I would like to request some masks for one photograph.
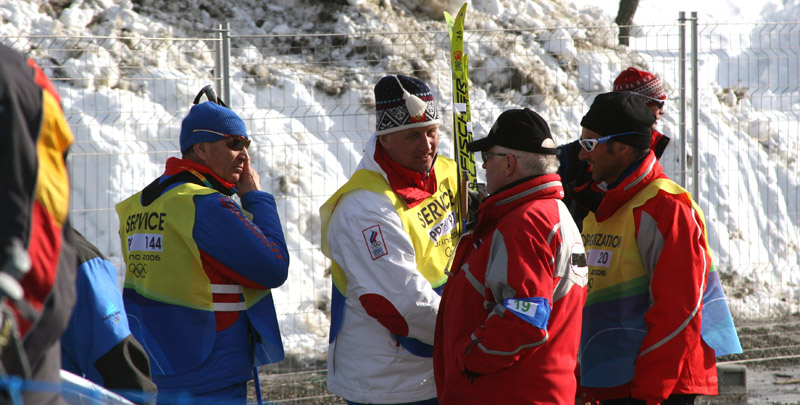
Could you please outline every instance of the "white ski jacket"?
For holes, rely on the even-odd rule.
[[[345,302],[341,328],[329,347],[328,360],[328,390],[351,402],[370,403],[400,403],[431,399],[436,396],[432,358],[418,356],[407,351],[390,331],[375,318],[369,315],[361,300],[365,294],[376,294],[388,301],[404,319],[408,327],[408,336],[432,346],[440,297],[417,268],[415,250],[398,214],[389,198],[383,194],[359,189],[344,195],[339,201],[329,223],[326,238],[332,258],[343,270],[347,278]],[[365,154],[356,170],[365,169],[378,173],[386,180],[386,174],[374,159],[377,137],[373,134],[366,146]],[[385,249],[376,260],[374,251],[370,251],[365,243],[365,229],[380,229]]]

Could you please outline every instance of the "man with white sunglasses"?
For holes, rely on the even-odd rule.
[[[582,236],[586,250],[589,275],[587,300],[584,307],[580,354],[580,377],[579,398],[602,404],[693,404],[696,395],[717,395],[716,356],[742,352],[707,242],[704,216],[688,192],[667,177],[651,148],[651,130],[655,116],[642,100],[630,93],[606,93],[598,95],[582,121],[579,158],[588,163],[592,178],[606,192],[595,213],[591,211],[584,220]]]
[[[564,203],[569,209],[571,214],[580,228],[588,211],[595,211],[602,198],[603,193],[592,180],[586,164],[577,157],[581,149],[577,141],[559,147],[560,165],[559,172],[561,176],[565,191]],[[654,151],[656,158],[660,158],[671,139],[655,129],[658,121],[665,112],[665,105],[667,97],[662,80],[652,73],[633,67],[629,67],[620,73],[613,82],[613,91],[635,94],[653,112],[655,119],[650,130],[651,136],[650,149]]]

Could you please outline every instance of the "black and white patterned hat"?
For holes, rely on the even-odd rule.
[[[376,85],[374,89],[376,104],[376,135],[383,135],[410,128],[422,127],[442,123],[434,103],[434,98],[429,88],[425,83],[418,79],[401,75],[384,76]]]

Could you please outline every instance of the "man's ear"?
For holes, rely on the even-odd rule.
[[[388,142],[389,138],[388,139],[387,135],[380,135],[382,136],[377,136],[377,141],[382,147],[386,148],[386,142]]]
[[[194,151],[194,155],[200,162],[204,162],[208,159],[209,153],[209,143],[205,142],[198,142],[192,146]]]
[[[504,170],[506,175],[508,176],[512,175],[515,171],[519,163],[517,157],[512,154],[509,153],[508,155],[503,158],[506,162],[506,167]]]

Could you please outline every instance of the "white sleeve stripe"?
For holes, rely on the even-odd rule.
[[[224,303],[214,302],[213,305],[213,310],[216,312],[236,312],[246,310],[245,302],[238,302],[232,303],[222,302]]]
[[[697,217],[693,207],[692,211],[693,215],[692,216],[694,222],[698,229],[698,237],[702,253],[703,263],[703,273],[698,300],[692,312],[682,324],[677,329],[660,341],[645,349],[638,355],[640,357],[664,345],[665,344],[683,330],[696,315],[698,312],[702,303],[703,293],[705,289],[706,277],[706,268],[707,268],[705,247],[704,243],[702,229],[697,221]]]
[[[516,354],[520,351],[527,348],[539,346],[543,344],[548,340],[549,335],[546,331],[544,338],[539,341],[526,344],[522,345],[511,351],[505,351],[491,350],[487,348],[480,342],[476,345],[485,353],[494,355],[507,356],[511,356]]]
[[[211,284],[211,292],[215,294],[235,294],[243,292],[243,286],[236,284]]]
[[[479,294],[483,297],[485,297],[485,286],[479,282],[476,277],[470,273],[468,264],[464,264],[461,269],[465,274],[466,278]]]
[[[556,224],[555,224],[547,238],[547,244],[549,245],[553,239],[559,231],[561,227],[561,223],[560,222]]]

